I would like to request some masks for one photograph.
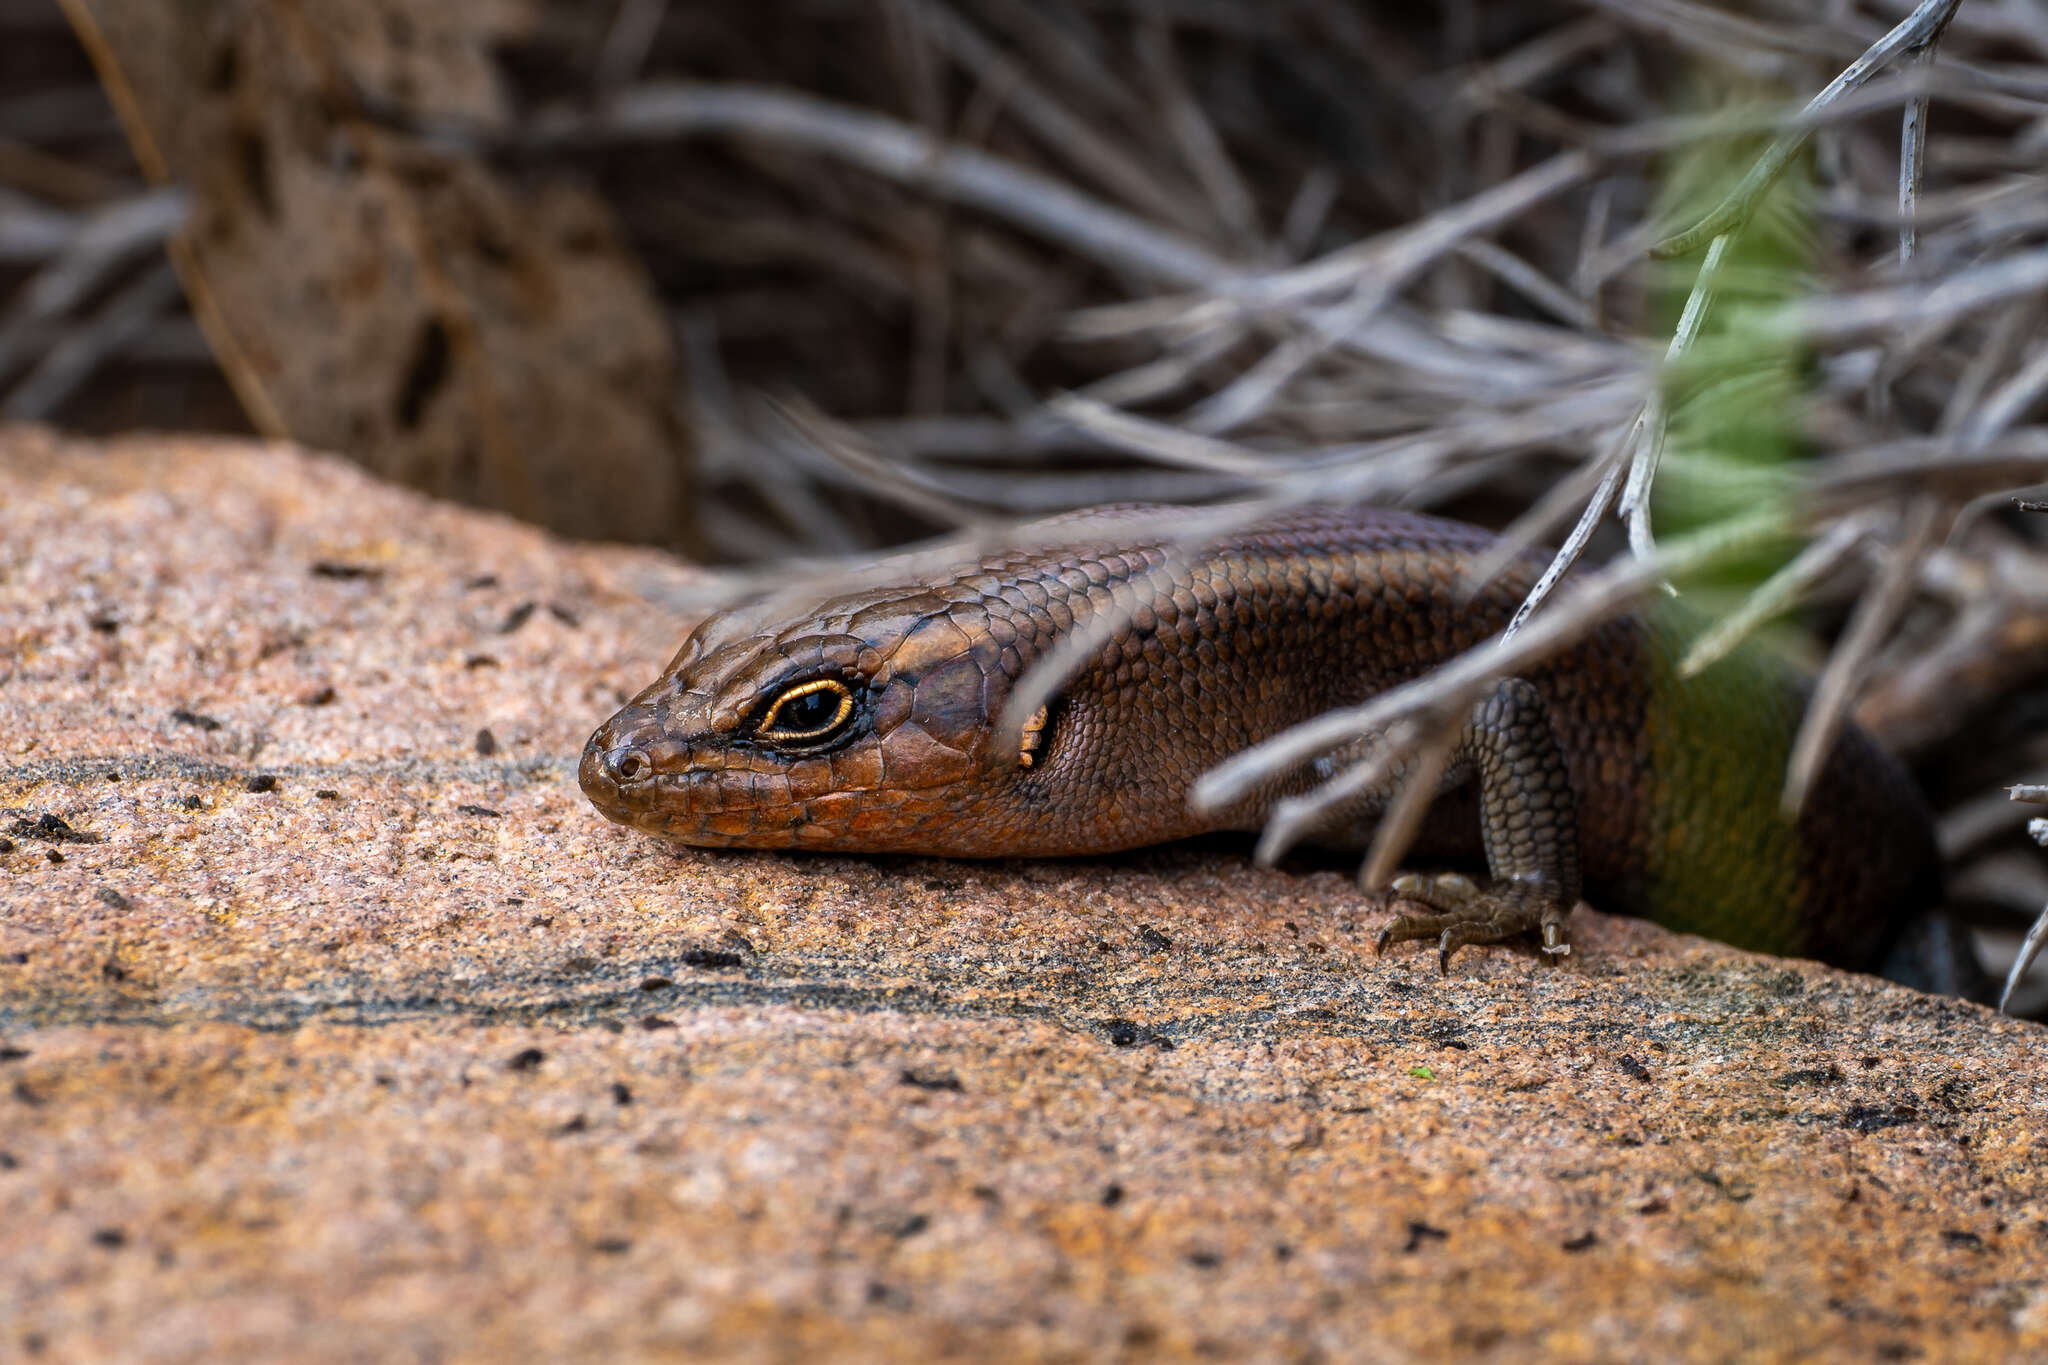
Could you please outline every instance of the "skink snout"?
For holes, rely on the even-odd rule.
[[[586,795],[607,815],[615,815],[655,777],[658,766],[643,739],[644,727],[635,723],[631,707],[595,731],[586,743],[579,766],[579,782]]]

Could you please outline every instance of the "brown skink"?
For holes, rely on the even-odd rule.
[[[1207,768],[1292,724],[1407,681],[1500,631],[1545,561],[1526,555],[1468,599],[1463,575],[1494,543],[1488,532],[1444,520],[1378,509],[1291,512],[1226,536],[1144,585],[1168,554],[1155,508],[1104,508],[1041,524],[1034,548],[998,552],[899,584],[863,589],[791,610],[785,601],[742,606],[704,622],[655,682],[592,734],[579,769],[584,792],[611,819],[692,845],[1016,857],[1096,854],[1213,831],[1259,829],[1276,800],[1305,791],[1370,747],[1364,740],[1219,812],[1196,814],[1187,793]],[[1910,915],[1936,900],[1940,876],[1928,815],[1908,777],[1860,730],[1844,729],[1800,817],[1781,815],[1778,795],[1806,693],[1803,677],[1772,654],[1745,647],[1692,680],[1676,674],[1691,626],[1679,608],[1662,607],[1615,620],[1522,678],[1506,680],[1475,708],[1442,781],[1427,853],[1483,856],[1491,880],[1404,878],[1396,889],[1429,909],[1400,916],[1382,939],[1436,938],[1441,952],[1533,931],[1561,951],[1564,919],[1583,891],[1594,904],[1756,949],[1872,966]],[[1020,676],[1070,631],[1104,611],[1118,586],[1144,588],[1128,618],[1016,738],[999,735],[998,719]],[[1367,792],[1321,832],[1322,843],[1360,845],[1392,791]]]

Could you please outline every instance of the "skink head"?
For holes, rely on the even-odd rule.
[[[969,818],[991,786],[1017,782],[1042,738],[1042,724],[1028,733],[1024,753],[991,742],[1010,686],[1036,651],[1042,627],[1000,596],[995,581],[951,580],[938,586],[875,590],[839,597],[779,622],[775,605],[744,607],[707,621],[688,641],[660,678],[590,736],[579,778],[592,803],[613,820],[701,846],[852,848],[932,852],[984,852],[988,834]]]

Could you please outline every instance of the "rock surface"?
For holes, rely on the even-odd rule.
[[[0,1359],[1007,1359],[1096,1357],[2038,1360],[2048,1355],[2048,1071],[2040,1028],[1805,963],[1772,960],[1580,911],[1573,967],[1544,971],[1520,954],[1469,949],[1442,980],[1425,952],[1373,958],[1380,913],[1337,870],[1260,871],[1233,850],[1177,849],[1075,863],[982,864],[681,852],[602,822],[576,793],[570,767],[587,730],[659,669],[688,622],[655,604],[690,572],[651,553],[567,546],[504,520],[432,504],[295,450],[160,439],[90,449],[18,429],[0,438]]]

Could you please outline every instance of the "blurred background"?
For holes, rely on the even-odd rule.
[[[745,570],[1111,500],[1374,499],[1527,530],[1555,542],[1629,442],[1657,441],[1656,531],[1684,531],[1780,498],[1826,493],[1811,555],[1791,544],[1699,589],[1711,606],[1771,587],[1776,645],[1819,665],[1889,573],[1881,610],[1845,670],[1861,716],[1920,769],[1987,948],[2007,955],[2048,891],[2007,784],[2048,779],[2048,522],[2012,495],[2048,478],[2048,7],[2035,0],[1716,0],[1381,4],[1318,0],[474,0],[0,0],[0,416],[104,435],[137,428],[262,434],[338,453],[398,482],[585,537],[656,544]],[[1743,203],[1721,249],[1650,250],[1724,201],[1776,147],[1783,173]],[[1910,15],[1924,28],[1803,117],[1807,103]],[[1613,518],[1593,538],[1596,560],[1625,543]]]

